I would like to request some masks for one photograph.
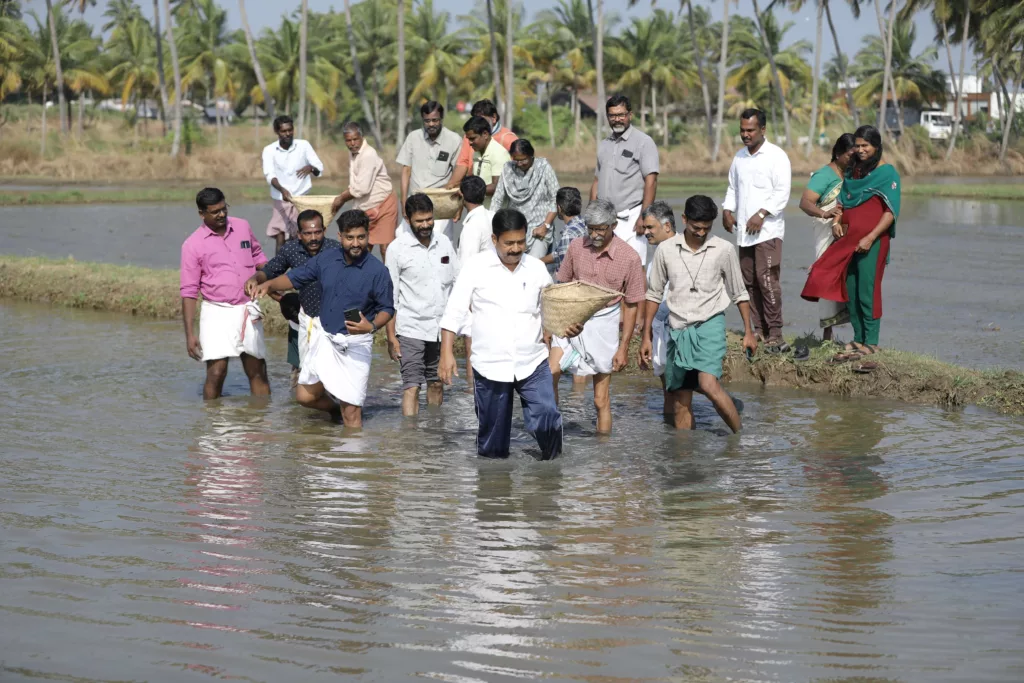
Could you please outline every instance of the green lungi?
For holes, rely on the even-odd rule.
[[[708,320],[688,327],[682,330],[670,329],[667,350],[666,366],[664,376],[667,391],[677,391],[683,387],[687,373],[691,371],[703,372],[721,378],[723,371],[723,363],[726,353],[726,327],[724,312],[714,316]]]

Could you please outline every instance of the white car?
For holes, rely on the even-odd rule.
[[[926,129],[931,140],[948,140],[952,132],[952,117],[948,113],[937,111],[923,111],[920,116],[920,125]]]

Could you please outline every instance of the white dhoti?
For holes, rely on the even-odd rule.
[[[321,330],[319,334],[313,336],[306,356],[303,360],[298,382],[302,385],[312,385],[322,383],[327,391],[338,400],[349,405],[362,406],[366,396],[372,353],[373,336],[369,334],[352,335],[340,334],[330,334]]]
[[[642,265],[646,266],[648,249],[649,244],[646,238],[642,233],[638,235],[635,232],[635,226],[642,209],[641,204],[627,211],[617,214],[617,223],[614,233],[635,250],[639,254]]]
[[[842,324],[849,321],[846,303],[836,302],[824,299],[819,299],[818,306],[819,326],[824,328],[836,324]],[[832,219],[814,219],[813,224],[815,247],[815,260],[819,259],[833,242],[835,238],[832,231],[833,223]],[[835,205],[835,201],[828,206],[828,211]]]
[[[653,372],[656,377],[661,377],[665,371],[667,356],[668,331],[666,322],[655,319],[652,322],[652,360]]]
[[[251,301],[245,304],[236,305],[205,300],[201,303],[199,326],[199,339],[203,354],[203,361],[217,360],[226,358],[237,357],[244,353],[259,359],[264,359],[266,355],[261,310],[257,302]]]
[[[611,373],[614,356],[619,347],[619,327],[622,309],[618,303],[602,310],[586,322],[580,335],[570,339],[556,336],[552,337],[552,343],[564,351],[560,366],[563,373],[571,373],[580,376],[587,376]]]
[[[300,363],[300,367],[304,366],[304,361],[311,345],[313,338],[322,333],[322,329],[319,317],[310,317],[300,308],[298,315],[298,347]]]

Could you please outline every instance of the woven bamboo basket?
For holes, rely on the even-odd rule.
[[[325,228],[328,228],[331,222],[335,219],[336,215],[332,210],[332,205],[336,195],[305,195],[303,196],[293,196],[291,202],[300,212],[310,209],[320,212],[323,217]]]
[[[566,329],[571,325],[584,323],[615,299],[621,296],[621,292],[591,284],[577,281],[549,286],[541,294],[542,325],[546,331],[557,336],[565,336]]]
[[[437,220],[449,220],[455,217],[463,207],[463,201],[458,189],[447,189],[434,188],[421,191],[430,198],[434,207],[434,218]]]

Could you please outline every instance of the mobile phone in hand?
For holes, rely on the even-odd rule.
[[[362,318],[360,309],[356,308],[352,308],[345,311],[345,320],[349,322],[356,323],[360,323]]]

